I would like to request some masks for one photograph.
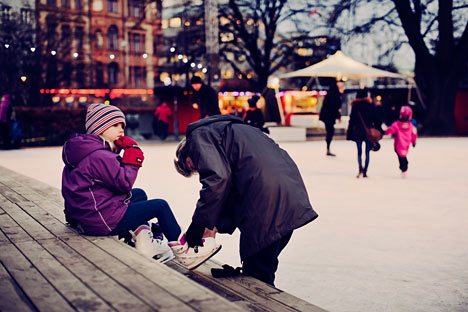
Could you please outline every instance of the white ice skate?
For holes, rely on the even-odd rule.
[[[169,247],[166,239],[162,240],[153,238],[153,234],[150,227],[146,224],[140,226],[132,233],[135,244],[135,248],[141,253],[148,257],[156,260],[161,263],[164,263],[174,258],[174,255],[171,248]]]
[[[202,264],[213,256],[220,250],[222,246],[216,243],[215,238],[209,237],[203,238],[203,246],[196,246],[193,248],[189,247],[185,240],[185,233],[178,241],[174,242],[169,242],[169,245],[175,255],[177,261],[186,267],[187,269],[192,270],[196,268]]]

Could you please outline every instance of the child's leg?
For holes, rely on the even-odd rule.
[[[131,203],[133,203],[141,201],[145,201],[148,199],[146,194],[145,191],[139,188],[133,188],[132,190]]]
[[[398,155],[399,163],[399,167],[402,172],[406,172],[408,168],[408,162],[407,157],[403,157],[397,154]]]
[[[139,226],[154,218],[157,218],[162,231],[168,240],[169,241],[176,241],[179,237],[181,233],[181,230],[167,202],[161,199],[152,199],[154,200],[149,200],[137,202],[130,204],[124,216],[117,226],[109,235],[117,235],[122,234],[130,230],[134,230]]]

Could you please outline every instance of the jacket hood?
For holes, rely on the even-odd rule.
[[[62,158],[66,165],[74,167],[82,160],[90,154],[98,150],[108,150],[111,148],[99,136],[88,134],[75,134],[63,145]]]
[[[400,119],[407,119],[408,121],[412,119],[412,109],[408,106],[402,106],[400,110]]]
[[[229,115],[214,115],[209,117],[203,118],[199,120],[188,125],[186,132],[186,137],[189,137],[191,133],[192,132],[197,128],[206,125],[217,122],[226,121],[228,121],[236,123],[244,123],[242,119],[241,118]]]

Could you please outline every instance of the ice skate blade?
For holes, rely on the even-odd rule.
[[[204,263],[220,251],[222,247],[222,245],[220,245],[215,249],[214,249],[212,253],[205,258],[199,260],[199,261],[192,264],[188,266],[184,266],[189,270],[193,270],[195,269]]]
[[[175,256],[172,251],[168,251],[162,254],[158,254],[152,257],[152,258],[158,262],[163,264],[175,258]]]

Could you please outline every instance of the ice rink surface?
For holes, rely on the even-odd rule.
[[[468,311],[468,138],[420,138],[415,149],[410,149],[408,178],[401,179],[392,139],[385,138],[380,151],[372,153],[367,179],[355,179],[358,170],[355,143],[347,141],[332,141],[332,151],[338,155],[334,158],[325,156],[325,142],[319,141],[280,144],[297,163],[308,190],[311,203],[319,215],[318,219],[295,232],[289,244],[281,255],[276,282],[277,287],[333,312],[368,311],[425,312],[438,311],[457,312]],[[176,173],[172,161],[177,144],[148,141],[141,144],[146,157],[135,186],[145,189],[150,198],[162,198],[168,201],[181,225],[186,228],[190,222],[200,187],[198,177],[184,178]],[[29,148],[11,151],[0,151],[0,164],[59,188],[63,164],[61,160],[61,147]],[[238,232],[232,236],[222,235],[217,237],[224,247],[215,259],[234,266],[241,265],[238,253]]]

